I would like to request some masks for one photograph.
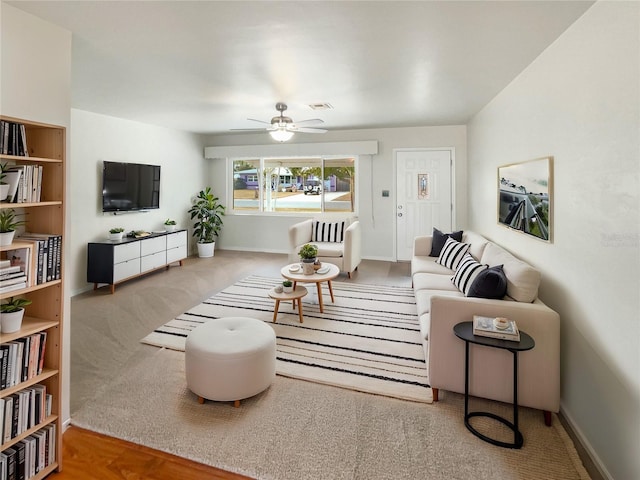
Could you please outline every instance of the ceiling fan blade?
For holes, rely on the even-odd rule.
[[[265,128],[255,128],[243,129],[238,128],[234,129],[230,129],[230,131],[236,131],[253,132],[264,132],[265,130]]]
[[[325,133],[329,130],[316,128],[302,127],[295,127],[290,129],[291,130],[296,132],[307,133]]]
[[[321,119],[318,118],[314,119],[309,119],[297,122],[295,122],[295,125],[298,126],[304,125],[305,126],[309,126],[322,124],[325,122]]]
[[[261,120],[250,118],[246,119],[252,121],[267,125],[271,125],[271,123],[270,122],[266,122]]]

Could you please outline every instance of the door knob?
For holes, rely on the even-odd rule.
[[[398,217],[402,217],[404,215],[402,213],[398,213]]]

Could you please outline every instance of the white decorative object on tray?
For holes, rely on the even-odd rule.
[[[520,334],[515,321],[506,319],[499,317],[500,321],[497,318],[474,315],[473,322],[473,335],[495,338],[513,341],[520,341]],[[504,323],[502,320],[506,321],[506,326],[503,327]],[[498,325],[502,325],[499,328]]]
[[[324,266],[322,267],[316,271],[319,274],[324,274],[329,272],[330,268],[329,266]]]
[[[298,272],[300,270],[300,266],[296,264],[289,266],[289,271],[293,273],[294,272]]]

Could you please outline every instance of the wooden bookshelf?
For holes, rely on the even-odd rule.
[[[55,460],[31,478],[40,479],[55,471],[60,471],[62,467],[62,376],[63,312],[64,298],[63,294],[65,227],[65,186],[66,128],[29,120],[0,116],[0,120],[24,125],[28,156],[0,154],[0,162],[18,165],[36,164],[43,166],[40,201],[25,203],[0,203],[0,209],[15,209],[17,214],[23,215],[27,223],[23,230],[30,232],[61,236],[60,278],[39,284],[32,278],[27,288],[0,294],[1,300],[17,296],[32,299],[32,304],[26,307],[21,329],[17,332],[8,334],[0,333],[0,345],[43,332],[47,333],[44,354],[44,365],[41,373],[20,383],[0,390],[0,400],[37,384],[45,385],[47,394],[52,395],[51,412],[43,421],[28,428],[8,441],[0,437],[0,452],[13,447],[23,439],[51,425],[55,425]],[[11,246],[1,247],[1,251],[13,249],[16,245],[33,244],[22,240],[18,231]]]

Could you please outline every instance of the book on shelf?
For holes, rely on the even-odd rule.
[[[506,323],[502,326],[497,322],[495,317],[490,317],[474,315],[473,320],[473,334],[475,335],[513,341],[520,341],[520,333],[515,321],[506,319]]]
[[[11,266],[10,261],[11,260],[3,259],[1,260],[0,261],[0,269],[7,268]]]
[[[22,274],[11,278],[0,280],[0,287],[3,287],[12,285],[20,283],[26,283],[26,276],[23,272],[19,272]]]
[[[26,128],[24,124],[2,120],[0,123],[0,153],[6,155],[24,156],[27,157],[29,156],[27,145],[26,132]]]
[[[6,171],[4,180],[9,186],[8,192],[7,196],[5,200],[6,203],[15,203],[17,200],[17,196],[18,188],[22,172],[12,167]]]
[[[11,261],[11,265],[20,267],[20,271],[24,272],[26,277],[25,280],[26,285],[22,287],[34,285],[34,280],[36,264],[33,257],[34,255],[34,248],[30,247],[23,247],[11,249],[5,251],[6,258]],[[3,287],[7,289],[11,287]],[[0,289],[0,292],[4,291]],[[6,291],[11,291],[9,290],[3,290]]]

